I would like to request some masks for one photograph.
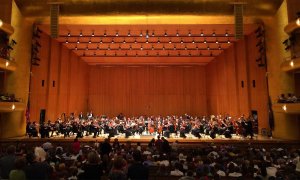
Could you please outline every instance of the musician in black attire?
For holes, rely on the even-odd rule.
[[[81,111],[78,117],[80,119],[78,120],[83,120],[84,118],[83,113]]]

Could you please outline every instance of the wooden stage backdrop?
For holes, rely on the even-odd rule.
[[[219,56],[206,65],[143,65],[89,66],[63,45],[55,40],[51,40],[49,36],[42,34],[41,41],[42,47],[40,53],[41,62],[39,67],[33,67],[32,72],[30,100],[30,116],[32,121],[39,120],[41,109],[46,109],[46,120],[55,121],[64,111],[67,115],[72,112],[76,113],[92,111],[96,114],[103,114],[114,116],[121,112],[127,116],[136,115],[166,115],[175,114],[180,115],[186,113],[193,115],[224,114],[228,113],[232,116],[248,115],[251,110],[258,111],[259,129],[268,127],[267,93],[265,76],[266,72],[265,68],[258,66],[256,60],[260,55],[256,46],[257,41],[254,33],[233,44]]]

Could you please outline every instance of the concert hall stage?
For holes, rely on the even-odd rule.
[[[211,144],[220,145],[248,146],[250,144],[253,146],[276,147],[284,147],[282,146],[291,147],[295,147],[300,148],[300,144],[299,141],[285,140],[277,139],[259,135],[255,135],[253,139],[233,135],[233,138],[225,138],[222,136],[218,136],[214,139],[212,139],[208,136],[203,136],[199,139],[193,136],[187,135],[187,138],[175,137],[166,138],[170,143],[170,144],[177,140],[180,145],[183,145],[183,147],[203,147]],[[50,142],[54,144],[64,145],[71,144],[76,136],[67,137],[65,138],[62,136],[57,136],[49,138],[42,138],[32,137],[30,138],[25,136],[23,137],[19,137],[4,139],[0,139],[0,144],[2,145],[13,144],[40,145],[45,142]],[[130,136],[128,139],[123,136],[119,136],[111,137],[111,143],[117,137],[120,143],[124,143],[131,142],[134,146],[138,141],[144,146],[148,144],[152,138],[157,138],[153,135],[143,135],[139,136]],[[108,135],[103,135],[94,139],[93,136],[86,136],[78,140],[83,144],[92,145],[95,141],[102,142]]]

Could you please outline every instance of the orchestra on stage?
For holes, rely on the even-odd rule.
[[[108,134],[110,138],[123,133],[127,139],[130,136],[137,134],[156,135],[158,134],[163,136],[169,138],[171,133],[186,139],[186,134],[191,134],[198,138],[204,136],[211,137],[213,140],[218,135],[224,135],[225,138],[231,138],[233,134],[245,137],[250,136],[251,140],[253,137],[253,122],[254,120],[252,116],[245,118],[243,114],[240,118],[233,118],[228,115],[224,115],[196,117],[191,116],[186,114],[182,116],[148,116],[150,117],[144,116],[126,118],[122,113],[112,119],[104,115],[100,116],[94,116],[92,112],[89,112],[85,117],[82,112],[76,117],[73,112],[68,117],[64,112],[54,123],[49,120],[44,122],[39,125],[35,122],[28,122],[26,128],[26,132],[29,137],[38,137],[39,133],[41,138],[47,138],[55,136],[62,135],[65,137],[75,136],[78,138],[93,135],[93,139],[97,137],[101,134]]]

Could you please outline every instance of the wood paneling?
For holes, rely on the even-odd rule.
[[[232,116],[238,117],[242,115],[248,116],[251,110],[258,110],[259,128],[268,128],[268,99],[266,83],[266,72],[265,67],[258,67],[256,60],[259,55],[256,46],[256,41],[255,34],[251,34],[244,39],[239,41],[226,50],[218,57],[206,66],[207,77],[206,81],[207,93],[207,104],[208,114],[224,114],[228,113]],[[255,87],[253,87],[253,80],[255,80]],[[242,88],[242,82],[243,80],[243,87]]]
[[[88,73],[88,65],[77,57],[76,55],[55,40],[51,40],[47,35],[42,34],[40,41],[42,47],[40,51],[40,66],[34,66],[32,70],[30,104],[30,117],[31,121],[39,121],[40,109],[46,109],[46,120],[55,121],[64,111],[67,115],[72,112],[77,113],[87,111]],[[42,86],[42,82],[44,79],[44,86]]]
[[[202,115],[206,114],[206,105],[205,68],[201,66],[92,66],[90,71],[89,92],[89,109],[99,114],[105,114],[111,116],[115,116],[119,113],[123,113],[126,115],[165,115],[176,114],[180,115],[187,113],[197,115]]]
[[[248,84],[250,88],[249,89],[250,110],[256,110],[258,113],[258,119],[259,129],[264,128],[269,128],[268,113],[268,95],[266,77],[266,68],[264,67],[258,67],[258,62],[257,64],[256,60],[259,56],[259,53],[257,48],[256,45],[257,42],[255,33],[254,33],[246,37],[247,49],[247,54],[248,80],[249,80]],[[255,81],[255,88],[253,85],[253,81]]]

